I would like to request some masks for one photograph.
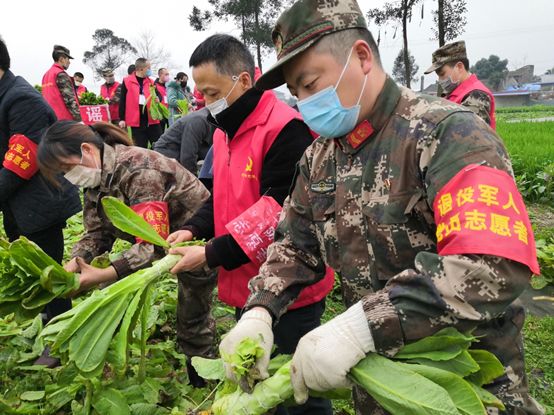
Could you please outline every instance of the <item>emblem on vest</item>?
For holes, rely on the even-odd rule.
[[[328,193],[334,191],[336,186],[334,181],[333,181],[329,179],[327,180],[322,180],[318,182],[312,183],[310,187],[311,191],[318,193]]]
[[[257,179],[256,175],[252,173],[253,167],[253,159],[249,156],[248,155],[248,160],[246,164],[245,168],[241,176],[246,179]]]

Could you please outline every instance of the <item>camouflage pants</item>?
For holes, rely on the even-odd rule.
[[[211,315],[211,307],[214,289],[217,283],[217,273],[215,270],[205,271],[201,270],[192,272],[182,273],[178,275],[177,331],[177,342],[179,347],[184,354],[190,357],[194,356],[211,357],[215,356],[214,340],[215,338],[215,321]]]
[[[521,333],[525,317],[523,307],[516,300],[506,311],[504,317],[478,327],[474,335],[481,337],[477,347],[489,350],[496,355],[505,366],[506,374],[487,386],[488,390],[502,400],[506,407],[506,411],[501,411],[495,408],[487,408],[487,415],[540,415],[544,413],[543,409],[529,394],[524,362],[523,343]],[[355,387],[353,395],[357,415],[384,415],[389,413],[381,408],[372,397],[359,387]]]

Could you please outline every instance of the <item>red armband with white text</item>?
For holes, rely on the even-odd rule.
[[[22,134],[15,134],[9,139],[8,150],[5,154],[2,166],[11,171],[23,179],[28,180],[38,171],[37,154],[37,144]]]
[[[267,256],[267,249],[274,240],[274,234],[282,207],[272,197],[266,196],[262,196],[257,202],[232,221],[225,225],[226,228],[252,262],[256,264],[262,264],[265,260]]]
[[[148,202],[144,202],[131,206],[131,209],[141,216],[146,222],[150,224],[159,235],[165,239],[169,234],[169,222],[168,203],[160,201],[150,201]],[[141,243],[145,241],[137,237],[137,243]]]
[[[525,205],[514,180],[507,172],[488,167],[473,164],[465,167],[452,178],[436,195],[433,205],[436,226],[438,255],[465,254],[479,254],[492,255],[510,259],[527,265],[534,274],[540,274],[536,253],[534,236]]]

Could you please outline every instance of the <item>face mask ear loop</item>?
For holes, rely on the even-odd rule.
[[[357,107],[359,105],[367,82],[368,75],[366,74],[364,78],[364,80],[360,94],[356,104]]]
[[[239,80],[239,77],[235,75],[235,76],[232,77],[233,80],[235,80],[235,82],[233,86],[229,92],[225,97],[224,99],[226,100],[230,95],[234,89],[237,84]]]
[[[345,64],[338,80],[336,84],[334,89],[336,90],[338,87],[346,70],[351,56],[353,51],[353,46],[350,50],[347,60]]]

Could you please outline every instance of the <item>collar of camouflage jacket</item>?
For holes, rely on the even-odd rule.
[[[386,125],[394,112],[397,105],[400,99],[401,94],[400,89],[396,83],[388,76],[381,91],[369,116],[359,124],[359,125],[366,121],[370,124],[373,130],[370,137],[378,134]],[[339,139],[341,146],[346,153],[354,153],[360,150],[369,141],[369,138],[359,146],[353,147],[348,139],[349,134]]]

